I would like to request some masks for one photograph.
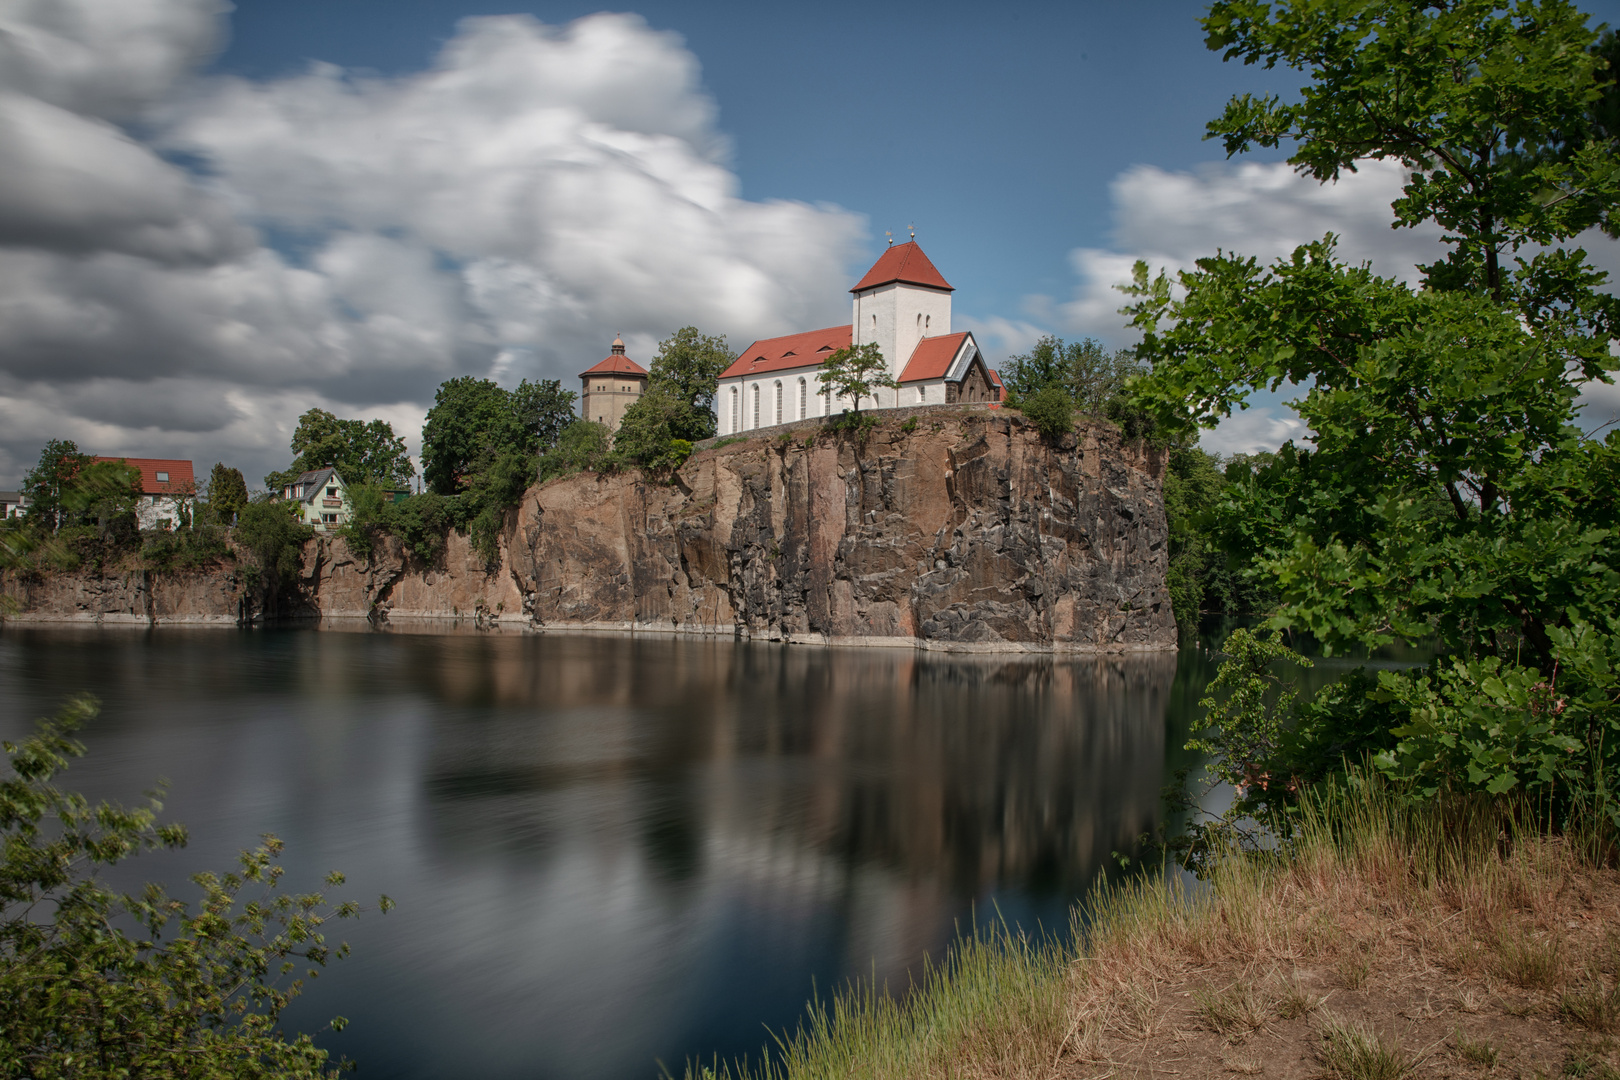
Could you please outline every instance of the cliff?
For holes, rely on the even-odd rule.
[[[720,634],[777,640],[991,651],[1024,650],[1120,651],[1173,649],[1177,637],[1165,587],[1167,535],[1160,484],[1164,456],[1098,425],[1048,446],[1017,413],[936,408],[887,414],[865,437],[828,434],[813,422],[700,451],[664,486],[633,473],[577,475],[531,489],[508,518],[497,565],[486,566],[463,537],[452,533],[435,566],[420,566],[384,537],[368,560],[357,558],[339,538],[320,537],[306,545],[292,613],[307,618],[371,620],[375,624],[464,618],[477,625]],[[19,621],[234,622],[241,604],[234,573],[223,569],[186,575],[129,574],[5,581],[4,590],[22,608]]]

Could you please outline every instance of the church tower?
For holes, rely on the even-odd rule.
[[[624,342],[617,336],[612,344],[610,355],[580,374],[582,380],[581,411],[582,418],[604,424],[610,431],[616,431],[626,410],[646,392],[650,373],[627,356]]]
[[[954,291],[914,240],[889,247],[860,281],[850,290],[853,295],[852,343],[856,344],[877,343],[891,374],[898,379],[921,339],[951,334],[951,296]],[[888,400],[895,391],[881,390],[878,407],[897,405],[899,400]]]

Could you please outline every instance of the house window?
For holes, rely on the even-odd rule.
[[[807,382],[802,376],[798,383],[799,392],[798,413],[799,419],[804,419],[807,415]]]
[[[741,429],[741,411],[740,396],[737,387],[731,387],[731,432],[734,433]]]
[[[919,403],[924,403],[926,400],[926,384],[919,384],[917,391]]]
[[[150,496],[150,500],[153,505],[157,505],[160,500],[160,494],[153,494]]]
[[[774,383],[774,423],[779,424],[783,421],[783,388],[782,384],[779,380]]]
[[[931,324],[931,316],[924,316],[924,329],[925,335]]]
[[[338,521],[339,515],[336,513],[322,513],[321,518],[324,524],[336,524]]]
[[[754,383],[753,388],[752,415],[752,428],[758,429],[760,422],[760,388],[758,383]]]
[[[156,471],[156,480],[160,483],[165,483],[169,482],[169,473],[166,471]]]
[[[336,487],[328,487],[326,491],[326,497],[331,498],[336,498],[338,494]]]
[[[824,393],[824,415],[829,416],[832,414],[833,402],[833,395],[830,389]]]

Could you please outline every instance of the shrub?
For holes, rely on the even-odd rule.
[[[1062,388],[1051,386],[1040,390],[1022,399],[1019,408],[1034,425],[1044,440],[1052,442],[1075,429],[1073,419],[1075,408],[1073,400]]]

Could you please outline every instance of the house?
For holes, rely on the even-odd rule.
[[[188,503],[196,496],[196,487],[192,462],[188,460],[97,456],[93,460],[97,462],[118,462],[134,468],[140,473],[140,498],[135,508],[140,529],[169,529],[179,522]]]
[[[352,506],[346,486],[334,468],[330,467],[304,472],[282,489],[282,498],[299,503],[299,520],[319,531],[335,531],[347,523],[352,514]]]
[[[0,519],[15,518],[24,516],[26,512],[26,501],[19,491],[0,491]]]
[[[859,408],[886,408],[971,402],[999,403],[1000,381],[987,366],[971,332],[951,332],[951,300],[954,291],[915,241],[889,247],[852,289],[852,323],[753,342],[720,377],[716,401],[718,434],[722,436],[797,420],[834,415],[856,404],[823,392],[816,378],[820,366],[833,351],[853,345],[876,343],[900,389],[879,388],[875,397],[861,400]]]
[[[610,355],[582,373],[581,417],[606,425],[610,431],[616,431],[626,410],[646,392],[650,373],[627,356],[624,342],[617,336],[612,344]]]

